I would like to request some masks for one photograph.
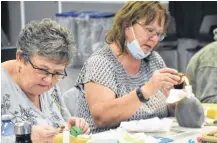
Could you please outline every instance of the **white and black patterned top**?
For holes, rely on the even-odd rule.
[[[59,90],[57,86],[54,87],[47,92],[44,93],[40,95],[40,98],[41,110],[36,107],[26,95],[22,90],[15,82],[6,70],[2,67],[1,70],[1,113],[2,115],[6,114],[10,114],[14,116],[13,120],[11,121],[15,122],[24,121],[29,121],[34,125],[40,124],[44,124],[51,125],[58,128],[59,126],[63,124],[67,121],[70,116],[70,114],[65,106],[65,105],[63,101]]]
[[[142,60],[142,63],[139,71],[136,75],[130,76],[125,70],[121,64],[114,55],[111,49],[107,46],[100,49],[93,53],[85,63],[80,73],[76,82],[75,86],[80,88],[82,96],[78,96],[77,104],[75,111],[75,116],[81,117],[86,119],[90,126],[92,133],[102,132],[111,128],[102,128],[96,126],[93,121],[91,117],[89,108],[87,102],[85,98],[84,89],[84,84],[90,81],[100,84],[109,88],[115,93],[117,98],[118,98],[129,93],[133,90],[144,85],[145,82],[149,80],[155,70],[165,67],[165,63],[158,53],[153,51],[151,55],[146,60]],[[157,94],[154,96],[138,110],[135,114],[131,116],[128,120],[136,120],[149,118],[157,116],[161,118],[168,116],[168,112],[166,102],[165,103],[166,98],[160,90],[159,90]],[[118,126],[112,127],[112,128],[116,128]],[[97,90],[96,93],[97,95]]]

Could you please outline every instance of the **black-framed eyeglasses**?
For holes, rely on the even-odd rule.
[[[38,70],[39,74],[43,75],[43,79],[44,78],[50,75],[51,74],[53,79],[54,77],[56,80],[60,80],[64,79],[67,75],[66,70],[65,72],[65,68],[63,73],[52,73],[44,69],[39,68],[34,65],[28,57],[28,60],[32,67],[33,68],[37,70]]]
[[[153,36],[157,35],[159,40],[160,41],[161,41],[165,38],[166,34],[164,33],[158,32],[152,28],[146,27],[144,27],[146,26],[138,22],[135,23],[139,24],[149,35]]]

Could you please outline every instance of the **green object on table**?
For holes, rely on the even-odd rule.
[[[77,136],[82,134],[83,133],[81,129],[77,126],[73,126],[70,130],[70,134],[73,136],[77,137]]]

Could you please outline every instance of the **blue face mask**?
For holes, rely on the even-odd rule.
[[[150,52],[149,52],[145,54],[142,50],[137,39],[135,37],[134,31],[132,27],[131,26],[133,34],[134,38],[134,39],[131,43],[127,42],[127,47],[131,55],[136,59],[143,59],[147,57],[149,54],[150,56]]]

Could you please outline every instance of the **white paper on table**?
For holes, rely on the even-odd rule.
[[[160,118],[157,117],[153,118],[144,120],[140,120],[125,122],[121,122],[120,127],[124,129],[129,132],[162,132],[169,131],[171,129],[173,120],[168,118],[158,119]]]
[[[92,138],[94,139],[101,138],[109,140],[110,139],[116,139],[120,142],[118,143],[159,143],[160,141],[159,139],[155,139],[154,137],[147,135],[144,133],[130,133],[128,132],[124,129],[119,127],[119,128],[112,130],[112,129],[108,131],[103,132],[96,134],[94,134]]]
[[[185,91],[178,89],[171,89],[168,97],[167,98],[166,103],[171,104],[175,103],[181,100],[187,96],[187,93]]]
[[[158,143],[161,141],[159,140],[154,138],[154,137],[146,135],[145,133],[132,133],[134,134],[129,133],[125,130],[122,128],[118,128],[117,131],[117,133],[119,137],[119,142],[122,143]]]

